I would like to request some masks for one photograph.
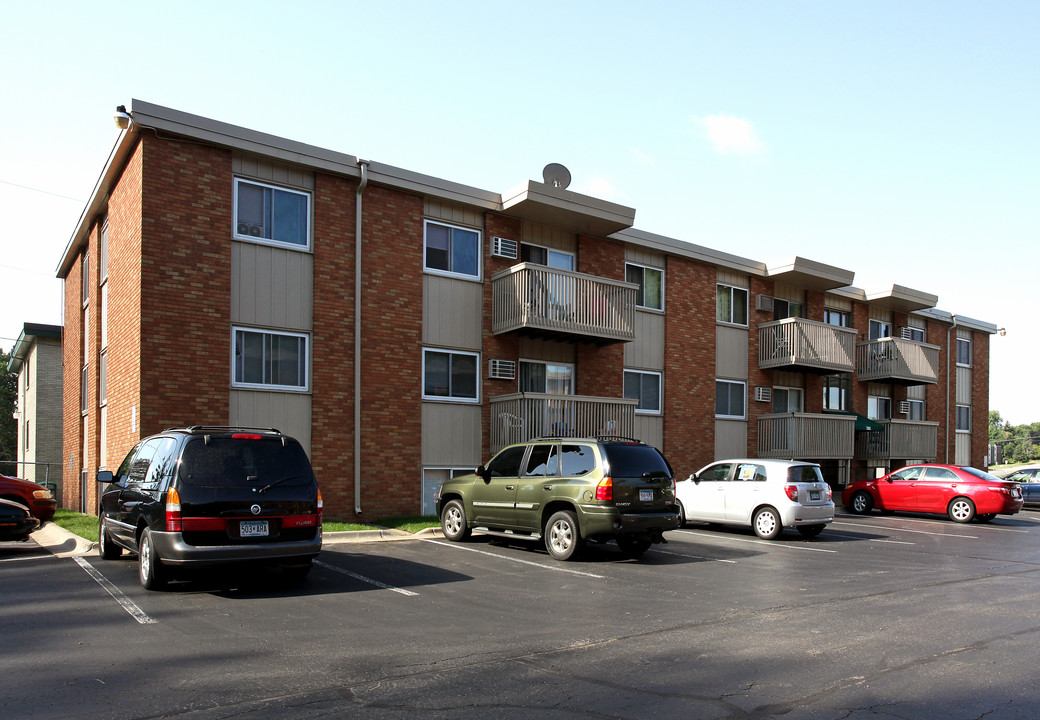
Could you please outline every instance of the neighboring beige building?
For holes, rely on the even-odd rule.
[[[18,375],[17,412],[18,434],[17,465],[16,476],[40,483],[54,483],[55,497],[60,497],[62,450],[62,413],[63,391],[62,356],[62,326],[25,323],[11,354],[8,370]]]

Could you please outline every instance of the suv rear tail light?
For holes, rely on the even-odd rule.
[[[168,490],[165,508],[166,530],[170,532],[178,532],[182,531],[182,520],[180,499],[178,491],[174,488]]]
[[[608,476],[602,479],[597,486],[595,496],[596,501],[612,501],[612,478]]]
[[[786,494],[791,501],[798,501],[798,489],[797,485],[787,484],[784,489]]]
[[[322,524],[323,506],[323,502],[322,495],[319,489],[317,492],[317,500],[316,507],[317,523],[319,526]]]

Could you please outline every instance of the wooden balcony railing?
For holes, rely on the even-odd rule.
[[[492,276],[493,298],[492,331],[497,334],[524,329],[532,329],[572,335],[582,335],[609,341],[630,341],[635,339],[635,311],[638,288],[635,284],[527,263],[521,263]]]
[[[856,419],[854,415],[788,413],[758,416],[758,456],[762,458],[803,459],[849,459],[853,458]]]
[[[637,401],[631,399],[533,393],[518,393],[490,398],[491,423],[490,434],[491,453],[495,453],[507,445],[543,436],[573,437],[585,437],[601,435],[632,437]]]
[[[856,458],[867,460],[917,460],[934,461],[937,456],[937,442],[938,422],[930,422],[889,419],[877,421],[883,426],[883,430],[861,433],[856,442]]]
[[[788,318],[783,320],[765,323],[759,326],[759,365],[760,369],[792,367],[821,372],[852,372],[854,365],[856,330],[799,318]]]
[[[938,346],[897,338],[884,338],[857,344],[856,357],[857,374],[860,381],[883,381],[909,385],[932,384],[937,382],[940,350]]]

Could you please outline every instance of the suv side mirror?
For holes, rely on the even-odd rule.
[[[485,466],[480,464],[475,470],[475,474],[482,478],[486,482],[490,482],[490,476]]]
[[[96,481],[100,483],[109,484],[116,482],[112,471],[108,470],[99,470],[96,474]]]

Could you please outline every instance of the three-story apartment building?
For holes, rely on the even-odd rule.
[[[723,456],[794,457],[819,460],[834,485],[911,460],[983,463],[987,439],[989,338],[996,326],[938,311],[936,296],[897,285],[877,294],[853,288],[854,272],[801,258],[770,264],[635,229],[633,209],[573,192],[553,181],[530,181],[504,193],[486,191],[135,100],[129,127],[122,132],[58,268],[65,283],[65,505],[96,508],[95,471],[118,463],[139,437],[172,425],[211,424],[275,427],[299,438],[310,453],[330,518],[381,517],[431,511],[441,481],[471,469],[511,442],[537,436],[604,434],[635,437],[659,446],[681,475]]]

